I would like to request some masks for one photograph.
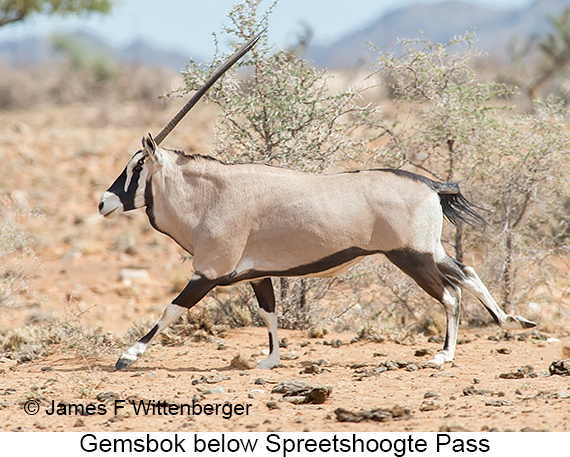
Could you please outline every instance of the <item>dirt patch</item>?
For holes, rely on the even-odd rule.
[[[337,348],[324,344],[326,339],[313,339],[299,331],[281,331],[290,343],[283,351],[285,360],[274,371],[232,368],[231,361],[238,354],[248,354],[259,360],[267,344],[264,328],[243,328],[227,333],[222,348],[217,341],[189,343],[183,347],[152,346],[144,357],[126,371],[117,372],[112,368],[121,351],[119,347],[95,361],[82,360],[73,354],[58,353],[34,362],[21,364],[5,359],[0,362],[0,424],[4,431],[130,431],[371,431],[381,429],[387,431],[476,431],[499,430],[570,431],[570,378],[549,374],[549,365],[562,355],[561,343],[529,338],[525,341],[494,341],[488,338],[502,335],[496,332],[466,331],[463,335],[471,342],[459,346],[455,363],[439,369],[425,364],[429,356],[415,356],[419,349],[438,350],[439,344],[420,339],[417,345],[406,346],[393,343],[351,342],[349,334],[328,335],[345,343]],[[286,394],[274,388],[284,381],[300,380],[300,385],[327,386],[331,393],[318,404],[288,401]],[[396,412],[395,419],[346,421],[347,413],[339,417],[338,410],[348,411],[353,416],[374,410]],[[23,406],[30,400],[38,401],[39,411],[34,415],[27,414]],[[306,374],[306,366],[321,366],[318,372]],[[522,377],[508,378],[501,374],[520,371]],[[183,409],[185,405],[196,405],[193,411]],[[47,415],[55,405],[55,414]]]

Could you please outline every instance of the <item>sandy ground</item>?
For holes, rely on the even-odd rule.
[[[114,363],[126,346],[117,344],[92,352],[89,338],[74,334],[73,340],[51,347],[51,355],[23,363],[0,357],[0,431],[357,431],[443,431],[528,430],[570,431],[570,377],[549,376],[549,365],[555,360],[569,357],[565,329],[542,324],[535,333],[514,333],[508,338],[496,328],[462,329],[455,362],[440,369],[424,365],[443,344],[418,335],[408,344],[354,340],[355,333],[328,334],[321,338],[310,338],[305,331],[280,331],[280,338],[287,338],[280,367],[270,371],[231,366],[236,355],[260,361],[268,345],[265,328],[245,327],[170,348],[155,343],[143,358],[124,372],[114,372]],[[140,144],[142,133],[158,131],[171,112],[141,113],[139,107],[126,105],[117,111],[79,106],[19,113],[0,113],[0,165],[2,179],[0,193],[9,197],[3,201],[21,228],[34,236],[33,254],[6,259],[5,268],[26,274],[26,284],[12,301],[0,305],[0,327],[3,332],[14,331],[34,322],[64,322],[122,338],[135,321],[153,322],[173,295],[173,290],[191,274],[191,265],[183,262],[180,250],[172,241],[152,230],[141,211],[109,222],[100,218],[96,211],[98,199]],[[192,129],[176,131],[168,141],[188,151],[207,152],[213,130],[202,110],[188,119]],[[328,386],[330,395],[320,404],[298,404],[272,390],[282,382],[299,379],[313,386]],[[340,408],[357,413],[381,408],[390,412],[380,415],[385,421],[340,422],[337,412]],[[145,271],[145,277],[125,282],[119,272],[134,268]],[[34,209],[40,210],[41,219],[24,213]],[[141,405],[156,407],[145,414]],[[192,414],[182,408],[193,405]],[[172,413],[164,414],[165,403]]]
[[[266,346],[266,334],[263,328],[243,328],[230,331],[223,340],[226,349],[219,350],[219,341],[189,343],[183,347],[153,346],[144,358],[123,372],[114,371],[113,366],[119,351],[112,351],[95,361],[81,360],[75,354],[58,353],[33,363],[19,364],[7,360],[1,361],[0,422],[2,430],[41,431],[425,431],[570,431],[570,378],[547,375],[550,363],[561,356],[561,344],[531,339],[524,341],[488,340],[502,334],[493,331],[463,332],[463,339],[472,341],[459,346],[455,364],[438,369],[420,367],[430,356],[416,356],[416,350],[436,351],[440,344],[423,341],[411,346],[363,341],[350,343],[348,334],[330,335],[324,339],[313,339],[299,331],[281,331],[289,343],[282,351],[286,359],[278,368],[270,371],[230,366],[237,355],[259,359]],[[330,386],[332,393],[322,404],[293,404],[283,394],[271,392],[280,383],[299,379],[313,386]],[[342,408],[356,413],[380,408],[392,410],[397,405],[410,412],[400,420],[349,422],[340,422],[335,411]],[[387,360],[403,367],[377,373],[374,368],[385,366]],[[338,339],[346,344],[334,347],[323,343]],[[25,408],[40,407],[35,415],[27,414]],[[143,412],[141,401],[156,408]],[[520,378],[504,379],[514,373],[526,373]],[[168,413],[159,402],[174,406]],[[181,405],[196,405],[193,410],[183,410]]]

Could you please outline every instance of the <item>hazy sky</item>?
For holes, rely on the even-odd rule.
[[[0,28],[0,41],[32,35],[46,36],[57,31],[74,31],[83,29],[105,37],[110,44],[123,46],[141,37],[157,46],[186,53],[190,56],[208,57],[215,51],[211,32],[219,32],[222,24],[229,23],[227,13],[239,0],[115,0],[115,6],[111,14],[106,16],[98,15],[60,19],[38,16],[23,22]],[[385,13],[404,5],[412,3],[434,3],[439,0],[280,0],[270,20],[270,40],[281,48],[293,43],[297,34],[301,29],[300,22],[306,22],[315,31],[314,42],[322,44],[333,41],[372,22]],[[489,5],[498,8],[512,8],[527,4],[532,0],[468,0],[474,3]],[[264,5],[269,6],[274,0],[266,0]]]

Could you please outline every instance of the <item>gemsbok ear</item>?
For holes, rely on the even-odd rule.
[[[144,149],[150,154],[154,154],[154,153],[157,148],[156,142],[155,142],[150,133],[147,134],[147,135],[142,138],[142,143],[143,149]]]
[[[143,147],[147,153],[149,157],[153,158],[157,161],[159,165],[162,165],[162,155],[155,141],[149,132],[142,140]]]

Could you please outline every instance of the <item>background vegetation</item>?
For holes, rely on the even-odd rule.
[[[265,37],[240,65],[206,96],[209,109],[215,114],[214,138],[211,153],[227,161],[256,161],[313,172],[333,172],[345,169],[388,166],[408,169],[441,180],[460,181],[462,189],[489,223],[487,228],[445,225],[445,247],[461,261],[474,266],[502,307],[532,319],[548,318],[551,328],[561,329],[570,316],[566,301],[570,199],[567,175],[569,143],[564,71],[569,61],[569,11],[559,18],[552,18],[552,33],[521,45],[513,44],[511,67],[491,67],[475,49],[476,34],[470,33],[446,43],[432,43],[423,37],[399,42],[398,53],[377,53],[377,61],[357,78],[316,68],[301,57],[311,32],[305,29],[289,50],[275,50]],[[443,314],[438,305],[392,265],[379,258],[365,260],[342,277],[331,280],[277,280],[281,327],[307,329],[320,336],[326,328],[356,332],[362,337],[374,338],[417,331],[433,334],[443,331]],[[120,65],[63,35],[53,37],[55,61],[29,70],[0,67],[0,109],[6,112],[82,103],[100,108],[98,121],[111,128],[113,106],[137,103],[136,116],[143,119],[164,104],[156,95],[172,86],[173,75],[166,70]],[[14,267],[19,257],[35,254],[34,237],[21,226],[38,214],[5,185],[0,185],[0,276],[0,311],[10,309],[26,298],[20,291],[32,288],[25,274]],[[208,312],[192,312],[183,325],[165,334],[165,343],[184,341],[184,327],[216,333],[213,323],[239,326],[259,323],[256,306],[249,288],[215,290],[203,306]],[[273,7],[259,0],[247,0],[232,8],[217,40],[240,44],[269,25]],[[43,329],[60,328],[68,336],[47,332],[39,339],[44,342],[70,341],[86,355],[96,344],[112,342],[109,335],[82,330],[78,312]],[[189,61],[182,87],[167,94],[167,98],[181,97],[196,89],[228,55],[219,51],[209,66]],[[0,351],[11,354],[33,341],[37,331],[0,328]],[[485,325],[491,322],[480,306],[464,294],[464,324]],[[148,231],[148,224],[127,220],[130,228],[137,227],[136,242],[116,240],[114,246],[131,255]],[[69,160],[84,159],[96,163],[98,153],[87,150]],[[147,322],[137,322],[127,339],[147,331]],[[183,280],[171,280],[174,293]],[[69,223],[82,228],[82,220]]]

